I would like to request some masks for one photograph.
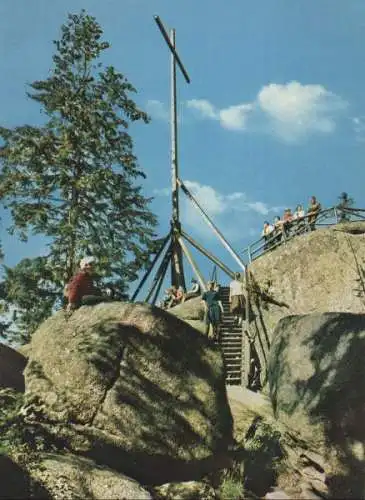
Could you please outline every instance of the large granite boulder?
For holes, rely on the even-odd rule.
[[[226,395],[223,361],[219,350],[214,343],[184,322],[162,310],[145,304],[109,303],[91,307],[83,306],[68,319],[61,310],[41,325],[32,338],[28,364],[25,371],[26,389],[26,404],[24,411],[29,417],[42,422],[71,448],[144,482],[166,482],[172,480],[190,480],[214,468],[217,463],[217,454],[225,452],[232,439],[232,419]]]
[[[167,310],[171,314],[181,319],[199,331],[205,334],[206,326],[204,320],[205,312],[204,305],[202,301],[201,297],[196,297],[185,301],[185,302]]]
[[[307,314],[317,312],[347,312],[360,313],[364,311],[365,297],[365,222],[338,224],[330,228],[322,229],[296,237],[284,244],[253,261],[249,266],[251,277],[251,303],[253,312],[250,328],[251,337],[255,339],[255,346],[260,357],[262,382],[266,380],[267,359],[274,330],[280,319],[288,315]]]
[[[26,358],[21,354],[7,345],[0,344],[0,389],[10,388],[20,392],[24,392],[24,377],[23,373],[26,363]]]
[[[86,499],[93,500],[106,499],[111,500],[128,499],[135,500],[133,499],[147,500],[153,497],[135,481],[111,469],[96,464],[91,460],[80,457],[70,454],[60,454],[50,453],[39,456],[37,464],[31,471],[33,480],[36,479],[44,488],[52,500],[77,499]]]
[[[268,374],[271,400],[276,417],[296,431],[312,448],[325,457],[327,483],[330,492],[336,492],[336,498],[365,498],[365,455],[364,451],[365,435],[365,394],[364,390],[365,376],[364,354],[365,350],[365,314],[337,313],[318,313],[302,316],[289,316],[281,320],[275,330],[270,351]]]

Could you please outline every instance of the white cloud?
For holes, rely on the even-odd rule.
[[[255,211],[258,213],[267,216],[270,210],[265,203],[258,201],[259,202],[248,203],[248,207],[254,211]]]
[[[220,121],[222,127],[233,130],[243,130],[245,127],[247,114],[252,110],[252,104],[246,104],[234,105],[220,110],[213,106],[209,101],[202,99],[193,99],[186,102],[187,107],[194,110],[203,118],[211,119]]]
[[[233,242],[238,241],[250,231],[258,235],[261,231],[264,216],[267,217],[270,213],[270,218],[277,213],[278,207],[270,207],[262,201],[256,201],[252,200],[243,192],[236,192],[224,194],[209,185],[200,184],[199,182],[186,180],[184,183],[189,190],[196,199],[207,214],[219,228],[227,239]],[[216,237],[203,219],[200,213],[194,205],[181,192],[181,216],[183,224],[193,229],[199,235],[205,238],[212,239]],[[155,190],[155,194],[163,196],[168,196],[171,191],[167,188]],[[250,225],[257,228],[250,230]]]
[[[302,85],[298,82],[291,82],[286,85],[271,84],[262,88],[257,97],[257,101],[261,109],[272,122],[272,125],[277,134],[285,140],[292,141],[314,132],[329,133],[333,132],[336,127],[336,118],[339,112],[346,108],[346,103],[339,97],[327,90],[322,85]]]
[[[227,129],[234,130],[244,130],[246,127],[248,117],[253,108],[253,104],[239,104],[241,105],[236,105],[223,109],[219,112],[220,122],[222,126]]]
[[[363,116],[357,116],[359,117],[354,117],[351,119],[353,127],[355,134],[356,140],[360,142],[365,142],[365,117]]]
[[[219,116],[215,108],[209,101],[202,99],[193,99],[186,102],[187,106],[187,107],[193,109],[197,111],[201,114],[202,117],[206,118],[217,119]]]
[[[239,131],[252,130],[272,133],[287,142],[295,142],[313,133],[329,134],[335,130],[337,118],[347,106],[347,102],[321,85],[315,84],[303,85],[295,80],[286,84],[278,84],[272,83],[261,88],[254,101],[242,103],[219,109],[205,99],[195,99],[187,102],[187,106],[199,112],[202,118],[218,120],[223,128]]]
[[[166,121],[170,120],[169,119],[169,114],[167,109],[164,103],[158,100],[148,100],[146,104],[146,110],[148,114],[153,118],[151,119],[156,119]]]

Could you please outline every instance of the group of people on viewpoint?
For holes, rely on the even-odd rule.
[[[165,296],[159,305],[164,309],[172,307],[195,297],[200,297],[205,306],[205,315],[206,333],[209,338],[210,330],[212,327],[212,338],[218,342],[220,333],[220,326],[224,312],[220,292],[220,285],[215,281],[209,281],[207,285],[207,290],[201,294],[201,288],[198,282],[193,277],[191,281],[192,287],[185,293],[182,288],[171,287],[165,291]],[[99,288],[94,285],[94,266],[97,260],[93,257],[89,256],[81,259],[78,272],[74,275],[66,285],[64,289],[65,309],[66,313],[70,314],[75,310],[84,305],[94,305],[104,302],[109,302],[114,299],[111,293],[103,293]],[[229,293],[230,312],[234,315],[235,322],[239,327],[245,317],[245,305],[246,305],[243,280],[240,273],[235,273],[234,279],[230,282]]]
[[[201,294],[201,288],[198,282],[192,277],[191,287],[186,293],[182,287],[177,288],[173,286],[167,289],[159,305],[162,309],[168,309],[182,303],[192,298],[200,296],[205,305],[205,312],[206,332],[208,336],[211,325],[214,339],[218,340],[223,307],[220,299],[219,286],[215,281],[208,282],[208,290]],[[71,279],[64,289],[65,305],[66,311],[70,313],[82,305],[92,305],[102,302],[113,300],[112,293],[104,293],[94,285],[93,279],[95,258],[90,256],[81,259],[79,271]],[[317,201],[316,196],[311,196],[310,203],[306,213],[301,205],[297,206],[293,214],[289,208],[285,210],[283,218],[276,217],[273,224],[265,221],[262,235],[265,239],[265,248],[272,248],[284,235],[297,234],[303,231],[306,225],[305,219],[310,230],[314,230],[316,221],[322,205]],[[230,312],[235,315],[235,322],[240,326],[245,316],[245,300],[243,280],[241,278],[240,273],[236,273],[230,284],[229,300],[230,304]]]
[[[182,287],[177,288],[173,286],[169,288],[165,291],[165,295],[160,303],[160,307],[166,309],[175,306],[195,297],[201,297],[205,305],[205,313],[206,333],[209,337],[210,327],[212,327],[213,338],[218,341],[219,333],[219,329],[223,312],[223,306],[220,297],[220,288],[217,282],[213,281],[208,282],[208,289],[201,296],[201,287],[194,277],[192,278],[190,291],[184,292]],[[65,308],[66,312],[71,313],[83,305],[95,305],[102,302],[108,302],[112,300],[111,296],[103,293],[95,286],[93,281],[95,258],[91,256],[81,259],[79,271],[75,274],[64,288]],[[245,302],[242,282],[238,272],[230,285],[230,293],[229,297],[231,308],[231,312],[235,313],[235,320],[240,326],[245,310]]]
[[[197,297],[200,295],[201,291],[199,283],[197,282],[195,278],[191,278],[191,288],[185,293],[183,287],[172,286],[166,289],[163,297],[159,304],[160,307],[164,309],[168,309],[175,306],[180,304],[191,298]]]
[[[267,221],[264,222],[262,236],[265,240],[265,250],[273,247],[280,242],[283,237],[292,236],[303,233],[307,228],[311,231],[315,230],[315,226],[318,215],[321,209],[321,205],[314,195],[312,196],[306,213],[302,205],[298,204],[294,212],[289,207],[285,210],[282,219],[278,216],[275,217],[272,224]]]

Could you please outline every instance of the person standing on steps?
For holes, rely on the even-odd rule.
[[[206,333],[209,338],[210,325],[212,325],[213,334],[213,338],[215,341],[219,341],[220,326],[221,320],[223,313],[223,307],[222,303],[220,299],[219,291],[215,290],[215,283],[211,281],[207,283],[208,287],[208,291],[204,292],[202,296],[202,300],[204,301],[205,305],[206,312],[205,316],[206,326]]]
[[[230,304],[230,312],[235,315],[234,320],[240,327],[245,316],[246,308],[246,304],[244,292],[244,285],[241,279],[241,276],[239,272],[237,272],[234,279],[230,284],[229,300]]]

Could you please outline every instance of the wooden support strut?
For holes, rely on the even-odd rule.
[[[149,290],[146,297],[145,302],[149,301],[155,289],[159,282],[161,275],[164,275],[167,269],[169,260],[171,259],[172,247],[172,243],[170,243],[170,244],[167,251],[164,256],[162,261],[157,271],[153,281]]]
[[[165,258],[164,263],[159,280],[156,287],[155,292],[151,302],[154,306],[156,302],[162,286],[171,257],[171,251],[170,249],[167,253],[166,260]]]
[[[231,270],[221,261],[210,252],[204,248],[201,244],[194,240],[192,237],[182,230],[181,233],[182,237],[185,239],[193,246],[204,255],[220,268],[222,270],[230,277],[233,279],[234,277],[234,272]]]
[[[196,276],[200,284],[201,288],[204,292],[207,290],[207,287],[203,277],[189,250],[185,244],[181,236],[178,239],[180,245]]]
[[[135,300],[144,284],[149,276],[156,263],[171,237],[171,233],[170,231],[163,241],[159,249],[151,263],[150,266],[146,272],[138,286],[135,291],[131,299],[132,303]]]
[[[237,253],[233,249],[226,239],[224,237],[217,227],[208,216],[198,202],[190,192],[183,182],[178,177],[177,182],[178,184],[194,205],[200,212],[207,223],[218,237],[222,243],[243,271],[245,271],[246,266]]]

